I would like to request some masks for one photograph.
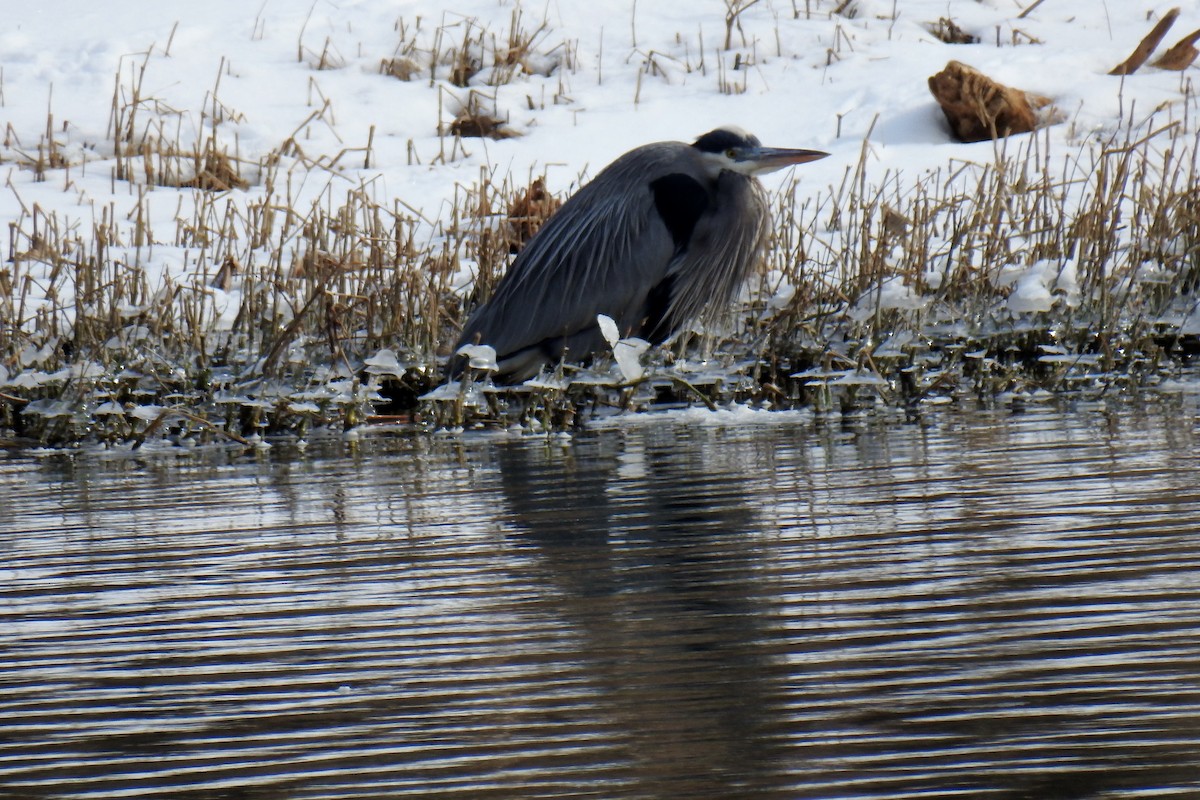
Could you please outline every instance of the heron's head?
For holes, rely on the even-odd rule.
[[[692,145],[715,170],[728,170],[751,176],[763,174],[789,166],[814,161],[825,157],[830,154],[820,151],[767,147],[763,146],[757,137],[736,127],[722,127],[700,136]]]

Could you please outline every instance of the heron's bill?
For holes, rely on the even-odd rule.
[[[755,165],[755,172],[768,172],[794,165],[812,162],[830,156],[827,152],[811,150],[763,147],[758,150],[750,159]]]

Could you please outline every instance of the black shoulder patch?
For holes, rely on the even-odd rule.
[[[672,332],[671,323],[668,317],[671,307],[673,285],[675,281],[674,276],[669,276],[651,289],[646,298],[643,317],[638,336],[654,344],[660,344],[668,338]]]
[[[651,185],[657,210],[672,237],[677,251],[685,249],[689,241],[699,218],[709,205],[709,193],[696,179],[681,173],[672,173],[653,181]]]

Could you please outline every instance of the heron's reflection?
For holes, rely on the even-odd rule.
[[[755,515],[745,502],[747,470],[724,470],[707,463],[705,442],[679,442],[667,431],[584,438],[564,447],[535,442],[514,443],[499,450],[503,489],[521,543],[536,549],[537,579],[553,591],[557,610],[580,635],[580,660],[586,664],[623,748],[636,794],[659,797],[760,796],[781,779],[769,734],[777,725],[767,640],[768,589],[763,582]]]

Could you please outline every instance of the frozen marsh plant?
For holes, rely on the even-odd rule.
[[[284,26],[260,12],[241,47],[198,63],[184,23],[168,26],[163,43],[117,57],[107,76],[106,109],[68,107],[52,92],[37,124],[6,123],[0,142],[7,233],[0,256],[0,440],[47,443],[234,440],[357,425],[377,414],[425,425],[520,424],[533,428],[572,426],[591,415],[668,404],[739,402],[836,410],[1063,390],[1098,393],[1145,386],[1181,370],[1200,333],[1200,206],[1194,92],[1188,72],[1140,108],[1128,77],[1117,114],[1102,128],[1062,125],[989,146],[931,148],[942,156],[904,169],[884,157],[890,144],[857,117],[912,114],[912,109],[841,107],[813,117],[797,145],[838,145],[837,167],[774,184],[772,246],[724,324],[686,331],[664,348],[559,370],[511,390],[471,382],[440,386],[442,366],[469,310],[489,294],[516,252],[591,169],[602,137],[633,129],[640,145],[662,129],[675,139],[696,136],[705,125],[678,120],[718,104],[721,123],[777,118],[800,85],[809,103],[841,98],[873,46],[911,36],[915,47],[929,47],[930,29],[980,48],[990,39],[940,11],[908,27],[891,3],[726,1],[680,19],[640,2],[626,25],[568,30],[567,20],[514,3],[465,0],[463,13],[337,18],[315,7]],[[29,91],[10,68],[0,83],[0,112]],[[1003,46],[1034,47],[1026,19]],[[917,133],[945,137],[934,125]]]

